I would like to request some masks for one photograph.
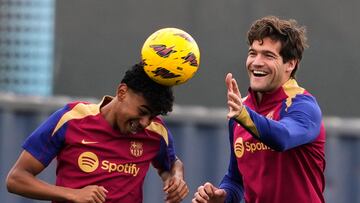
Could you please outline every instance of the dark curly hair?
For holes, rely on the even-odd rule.
[[[280,54],[282,57],[284,63],[294,59],[298,61],[294,69],[291,74],[291,77],[295,78],[295,74],[298,68],[298,65],[301,60],[304,49],[308,47],[307,43],[306,32],[306,28],[298,25],[296,21],[292,19],[288,20],[282,20],[277,17],[273,16],[267,16],[256,21],[251,25],[250,29],[247,34],[247,41],[250,46],[255,40],[259,40],[261,43],[264,38],[269,37],[273,40],[280,40],[282,48],[281,46]]]
[[[140,94],[144,97],[152,111],[154,115],[166,115],[167,113],[172,111],[173,104],[174,100],[174,96],[173,94],[172,87],[168,86],[161,85],[155,82],[150,78],[148,76],[145,72],[143,67],[140,62],[139,64],[136,64],[126,71],[125,75],[120,83],[125,83],[128,87],[136,93]]]

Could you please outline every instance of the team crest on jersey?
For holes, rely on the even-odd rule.
[[[140,157],[143,153],[143,146],[142,148],[143,143],[134,141],[131,141],[130,146],[130,150],[131,154],[135,157]]]

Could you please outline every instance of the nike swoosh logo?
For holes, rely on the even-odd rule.
[[[85,141],[84,139],[80,142],[83,144],[95,144],[99,142],[91,141]]]

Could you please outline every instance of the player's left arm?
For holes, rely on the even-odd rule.
[[[163,181],[164,185],[163,189],[166,194],[165,201],[165,202],[170,203],[174,203],[182,201],[188,194],[189,192],[188,186],[184,179],[184,167],[182,161],[179,159],[177,157],[171,166],[170,171],[163,170],[158,170],[159,174]]]
[[[288,107],[285,106],[280,113],[280,120],[273,120],[259,114],[247,107],[243,108],[240,115],[236,117],[236,120],[244,127],[255,137],[270,147],[278,151],[284,151],[296,147],[300,145],[309,143],[316,139],[319,134],[322,123],[322,118],[321,111],[314,97],[309,95],[301,94],[303,95],[298,95],[292,100],[292,104]]]
[[[152,164],[158,171],[158,173],[162,180],[164,185],[163,189],[165,193],[165,202],[170,203],[176,203],[181,201],[188,195],[189,191],[188,186],[184,179],[184,166],[182,161],[176,156],[174,142],[173,137],[170,131],[166,128],[164,124],[162,123],[166,130],[166,134],[160,142],[160,147],[159,151],[157,155],[152,162]]]

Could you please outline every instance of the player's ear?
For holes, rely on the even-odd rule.
[[[120,85],[119,83],[119,87],[118,85],[116,96],[119,101],[123,101],[126,96],[126,94],[128,90],[128,88],[126,84],[125,83],[121,83]]]
[[[293,60],[289,60],[287,63],[287,66],[286,71],[291,73],[295,68],[298,62],[299,61],[295,59],[291,59]]]

